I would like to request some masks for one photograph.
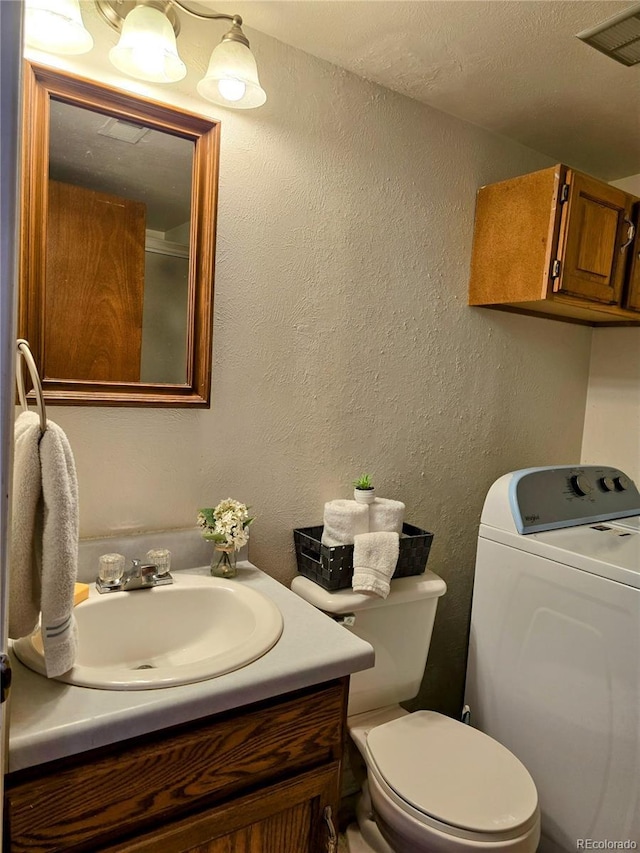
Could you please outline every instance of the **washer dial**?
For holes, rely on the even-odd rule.
[[[588,495],[592,492],[593,488],[590,481],[588,479],[584,474],[579,474],[571,477],[571,484],[574,491],[578,496],[584,496]]]
[[[630,485],[630,481],[625,475],[621,475],[614,478],[614,483],[616,491],[626,491]]]
[[[605,476],[600,479],[600,484],[604,491],[609,492],[615,491],[616,487],[615,482],[613,478],[609,476]]]

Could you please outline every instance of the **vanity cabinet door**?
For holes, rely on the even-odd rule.
[[[323,815],[327,805],[335,812],[340,780],[340,762],[333,762],[328,766],[302,774],[293,779],[184,819],[131,841],[100,849],[102,853],[211,853],[319,853],[331,851],[331,835]]]

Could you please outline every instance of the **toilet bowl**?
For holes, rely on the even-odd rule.
[[[329,592],[301,575],[292,580],[292,591],[335,618],[350,616],[345,627],[373,645],[377,660],[373,668],[351,676],[347,725],[352,738],[367,766],[367,778],[356,811],[360,832],[351,847],[352,853],[509,853],[535,853],[540,835],[538,796],[533,780],[522,763],[501,744],[474,728],[433,711],[406,712],[398,703],[414,697],[420,686],[429,647],[438,599],[447,590],[443,580],[430,571],[421,575],[393,580],[389,596],[384,600],[346,590]]]
[[[506,748],[477,730],[435,712],[420,711],[409,714],[398,706],[371,714],[364,714],[348,719],[350,733],[367,766],[368,780],[359,804],[358,822],[370,849],[376,853],[468,853],[474,851],[513,853],[535,853],[539,839],[539,812],[536,788],[526,769]],[[381,712],[387,721],[380,724]],[[368,819],[374,826],[363,826]]]

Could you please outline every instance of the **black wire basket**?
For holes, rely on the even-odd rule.
[[[327,590],[333,591],[350,587],[352,583],[354,545],[346,545],[329,547],[321,543],[323,525],[294,529],[294,540],[296,553],[298,572]],[[404,523],[399,541],[399,555],[393,579],[422,574],[425,570],[433,538],[433,534],[410,524]]]

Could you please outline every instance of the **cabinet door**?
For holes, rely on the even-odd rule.
[[[633,241],[626,250],[629,254],[628,264],[627,287],[623,306],[629,310],[640,312],[640,201],[634,205],[633,218],[633,223],[635,230]]]
[[[335,848],[331,844],[332,835],[325,817],[325,809],[331,807],[331,814],[336,815],[340,774],[340,762],[333,762],[329,765],[300,775],[293,779],[170,824],[131,841],[100,849],[100,853],[208,853],[328,853]]]
[[[626,253],[622,248],[625,241],[630,220],[632,198],[621,190],[582,174],[568,171],[569,196],[563,207],[559,251],[561,270],[553,291],[611,305],[620,304],[624,280]]]

